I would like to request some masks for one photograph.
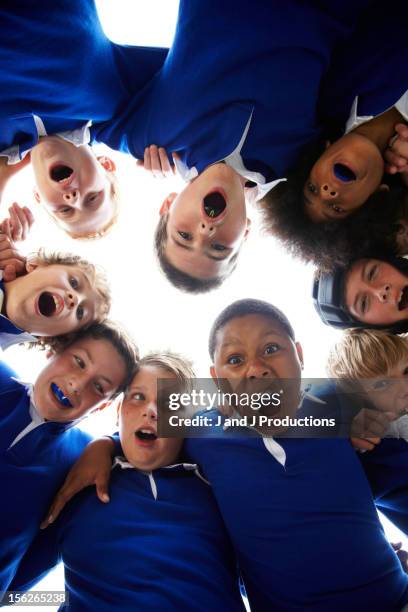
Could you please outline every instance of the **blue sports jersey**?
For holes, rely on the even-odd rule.
[[[245,608],[240,595],[235,557],[209,486],[196,475],[195,465],[179,464],[145,473],[137,470],[121,459],[113,470],[110,485],[110,503],[102,504],[92,490],[83,491],[67,508],[55,524],[40,534],[26,556],[12,585],[13,590],[30,588],[32,582],[62,558],[65,566],[65,579],[69,602],[68,610],[75,612],[93,611],[107,612],[144,610],[142,612],[204,612],[213,611],[244,612]]]
[[[72,465],[80,455],[90,439],[89,435],[67,423],[46,422],[34,412],[28,387],[12,379],[14,373],[4,363],[0,363],[0,483],[2,494],[0,509],[0,593],[6,590],[16,571],[18,564],[35,536],[54,496]]]
[[[222,515],[236,550],[252,610],[285,612],[294,611],[332,612],[369,610],[373,612],[399,612],[408,599],[408,578],[403,572],[398,559],[385,537],[377,515],[370,488],[357,456],[349,441],[343,438],[304,439],[286,438],[248,438],[230,435],[228,430],[217,440],[213,436],[187,439],[185,446],[188,456],[200,465],[205,476],[210,482]],[[305,399],[302,408],[303,413],[313,414],[314,404]],[[329,411],[335,412],[332,405],[337,399],[326,396]]]

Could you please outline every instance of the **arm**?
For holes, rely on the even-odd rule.
[[[103,437],[88,444],[80,457],[71,469],[62,487],[58,492],[51,505],[46,517],[42,523],[40,528],[44,529],[49,525],[54,522],[64,507],[71,498],[87,486],[95,485],[97,495],[101,502],[108,504],[109,500],[108,487],[110,478],[112,463],[112,458],[118,449],[117,444],[118,438]]]

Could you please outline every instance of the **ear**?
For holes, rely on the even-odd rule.
[[[50,359],[54,356],[55,356],[55,352],[51,349],[49,349],[47,350],[45,355],[47,360]]]
[[[25,266],[27,273],[31,273],[32,272],[39,266],[38,262],[34,259],[30,259],[32,260],[27,260]]]
[[[39,205],[41,202],[41,198],[39,193],[36,187],[34,187],[33,192],[34,199]]]
[[[213,364],[210,368],[210,374],[215,383],[218,384],[218,378],[216,374],[216,371],[214,366]]]
[[[110,158],[106,156],[100,156],[96,158],[99,162],[107,172],[115,172],[116,170],[116,166],[113,160]]]
[[[303,350],[301,344],[298,342],[296,342],[295,345],[297,354],[301,365],[301,368],[303,371],[304,365]]]
[[[159,211],[160,216],[162,216],[168,212],[169,212],[171,205],[178,195],[178,193],[172,192],[165,199],[162,203],[162,204]]]
[[[252,222],[251,221],[248,217],[246,220],[246,227],[243,239],[246,240],[249,234]]]
[[[325,143],[325,150],[327,150],[331,145],[332,144],[330,140],[326,140]]]

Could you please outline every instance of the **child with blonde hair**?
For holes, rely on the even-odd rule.
[[[358,400],[364,406],[353,421],[352,430],[360,435],[353,437],[353,444],[360,449],[370,450],[384,437],[404,438],[408,442],[408,335],[398,335],[382,330],[354,328],[347,331],[331,351],[327,366],[328,375],[336,379],[339,388],[347,392],[355,393]],[[361,432],[368,434],[362,439]]]

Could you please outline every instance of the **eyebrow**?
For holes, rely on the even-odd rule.
[[[207,251],[203,251],[204,255],[208,258],[215,261],[223,261],[227,259],[230,255],[230,253],[231,249],[227,249],[226,255],[218,257],[214,255]],[[196,249],[194,249],[186,244],[178,242],[173,236],[171,237],[174,243],[175,244],[181,248],[192,252]]]

